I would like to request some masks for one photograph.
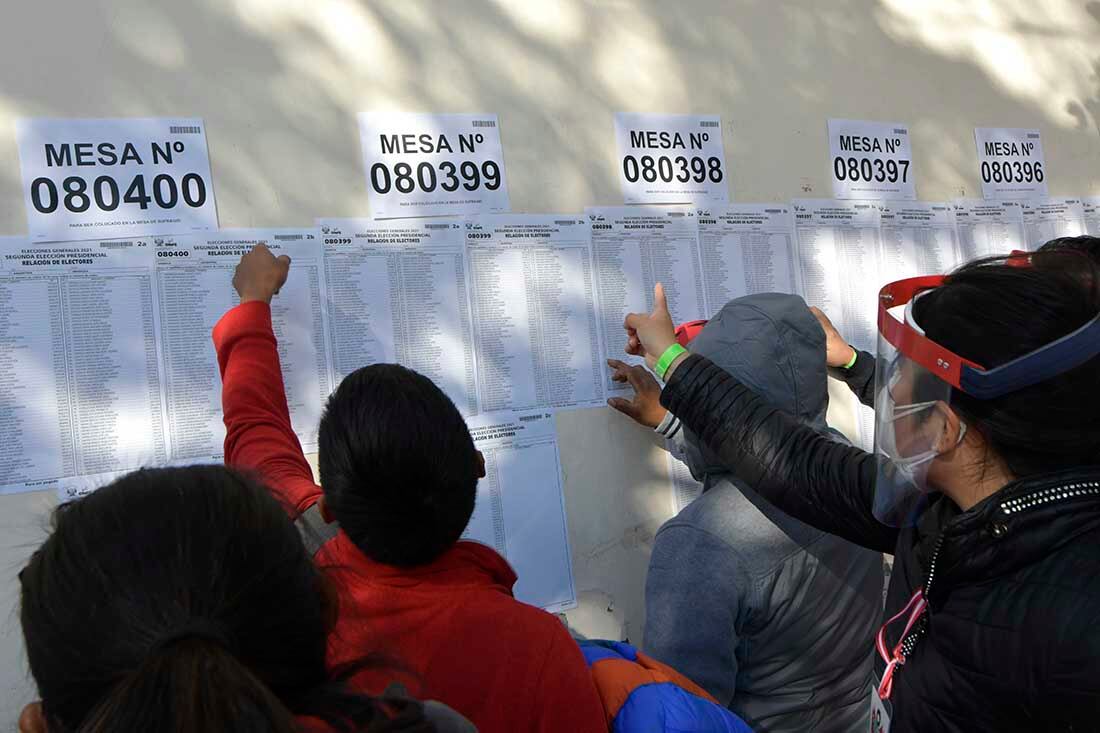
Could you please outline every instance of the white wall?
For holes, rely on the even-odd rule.
[[[1097,120],[1100,115],[1100,54],[1090,42],[1100,30],[1100,2],[1005,0],[542,0],[357,2],[353,0],[44,0],[8,1],[0,13],[0,235],[26,231],[13,126],[17,116],[200,116],[205,118],[220,218],[224,226],[309,225],[315,216],[369,215],[354,114],[363,109],[500,113],[513,211],[576,211],[585,205],[619,203],[611,116],[617,111],[721,113],[734,200],[767,201],[829,194],[825,119],[836,116],[910,122],[919,195],[925,200],[979,194],[973,139],[975,125],[1038,127],[1043,133],[1052,195],[1099,193]],[[577,580],[585,601],[570,621],[593,634],[641,636],[641,585],[652,535],[667,511],[663,464],[649,437],[605,410],[588,410],[559,418]],[[49,496],[27,495],[0,499],[0,726],[9,725],[29,694],[18,639],[16,574],[45,527]]]

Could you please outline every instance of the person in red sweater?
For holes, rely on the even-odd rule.
[[[259,245],[240,260],[233,282],[242,302],[222,317],[213,333],[223,385],[226,464],[256,472],[284,504],[339,596],[339,614],[329,640],[327,664],[334,675],[365,656],[379,661],[354,675],[354,687],[378,693],[397,680],[415,697],[438,699],[468,717],[482,733],[606,731],[608,721],[578,646],[557,618],[512,597],[516,575],[505,559],[488,546],[459,539],[472,514],[478,479],[484,476],[484,463],[457,408],[435,384],[420,374],[390,363],[365,366],[347,377],[328,400],[319,433],[319,487],[291,426],[269,304],[289,274],[290,261]]]

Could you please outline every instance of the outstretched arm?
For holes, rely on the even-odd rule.
[[[320,494],[291,423],[271,317],[270,301],[288,277],[290,259],[285,256],[275,258],[264,245],[259,245],[243,257],[234,278],[234,285],[241,297],[241,304],[224,315],[212,332],[222,379],[222,405],[227,431],[224,448],[226,464],[256,472],[294,517],[317,501]]]
[[[660,401],[721,458],[722,462],[777,507],[806,523],[869,548],[885,552],[893,552],[898,531],[879,523],[872,513],[876,468],[873,455],[828,439],[779,410],[710,361],[697,355],[681,354],[665,373],[666,385]],[[629,314],[625,324],[628,334],[627,351],[654,363],[676,340],[662,289],[657,285],[653,314]]]

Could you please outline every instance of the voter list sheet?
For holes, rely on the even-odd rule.
[[[317,449],[317,433],[322,407],[333,386],[330,362],[330,348],[326,338],[323,294],[326,290],[321,240],[316,229],[225,229],[215,232],[155,239],[160,331],[164,354],[164,380],[172,445],[171,459],[175,464],[222,460],[225,431],[222,415],[220,374],[210,332],[221,317],[240,302],[231,280],[240,258],[258,244],[265,244],[276,256],[287,255],[293,260],[287,281],[271,301],[271,314],[292,425],[306,453]]]
[[[71,497],[121,472],[168,462],[170,450],[159,347],[154,245],[150,239],[32,244],[24,238],[0,239],[0,364],[0,492],[53,488]]]
[[[604,405],[603,381],[606,370],[601,360],[594,275],[588,221],[579,215],[500,215],[467,220],[465,234],[477,350],[480,401],[484,411],[585,407]]]
[[[1008,255],[1015,251],[1027,249],[1027,237],[1024,220],[1023,206],[1016,200],[992,201],[969,199],[959,199],[954,202],[959,241],[960,257],[962,263],[985,257]]]
[[[1092,236],[1100,236],[1100,197],[1085,197],[1081,199],[1083,208],[1083,213],[1087,235]]]
[[[877,345],[877,296],[883,282],[880,270],[881,236],[881,212],[878,204],[870,202],[807,199],[793,201],[803,296],[808,304],[820,308],[855,348],[875,354]],[[866,449],[873,449],[874,419],[872,410],[858,408],[859,443]]]
[[[1048,241],[1059,238],[1080,236],[1086,233],[1085,213],[1082,200],[1077,198],[1043,198],[1045,199],[1021,200],[1026,235],[1026,246],[1020,248],[1030,251],[1037,250]]]
[[[486,475],[479,483],[474,513],[462,538],[491,546],[507,559],[518,575],[515,593],[517,599],[553,612],[564,611],[577,605],[553,412],[541,411],[485,413],[467,421],[475,444],[484,456]]]
[[[465,417],[478,413],[476,358],[464,252],[464,228],[458,221],[375,221],[364,219],[321,219],[319,223],[324,243],[328,293],[326,298],[336,384],[361,367],[377,363],[399,363],[432,379],[452,400]]]
[[[602,207],[585,209],[591,228],[593,254],[595,261],[597,291],[605,356],[635,363],[641,361],[625,354],[627,336],[622,325],[630,312],[650,312],[653,307],[653,291],[656,283],[662,283],[673,319],[678,323],[708,317],[704,296],[696,210],[683,207]],[[626,385],[612,382],[609,371],[605,377],[605,389],[609,392],[629,389]]]
[[[950,203],[898,202],[884,203],[881,207],[881,237],[880,276],[881,284],[912,277],[938,275],[949,272],[960,263],[958,240],[954,209]]]
[[[698,211],[699,242],[701,254],[706,314],[713,315],[732,299],[751,294],[777,292],[795,294],[800,292],[795,250],[795,238],[792,211],[789,205],[737,204],[705,208]]]

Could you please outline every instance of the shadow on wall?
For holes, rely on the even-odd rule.
[[[500,112],[514,211],[576,210],[586,204],[619,201],[612,141],[612,114],[618,110],[719,112],[727,122],[726,141],[736,200],[782,200],[799,195],[828,195],[824,123],[830,115],[900,120],[912,125],[922,199],[944,198],[977,192],[972,128],[977,124],[1043,127],[1054,192],[1070,194],[1096,188],[1097,71],[1087,43],[1100,19],[1099,3],[1049,2],[1039,14],[1027,0],[914,2],[910,0],[683,2],[609,0],[360,2],[352,0],[202,0],[186,3],[99,0],[80,3],[46,0],[7,11],[0,43],[0,232],[25,232],[13,123],[15,116],[195,115],[205,117],[222,225],[310,225],[314,216],[368,214],[354,113],[367,109]]]

